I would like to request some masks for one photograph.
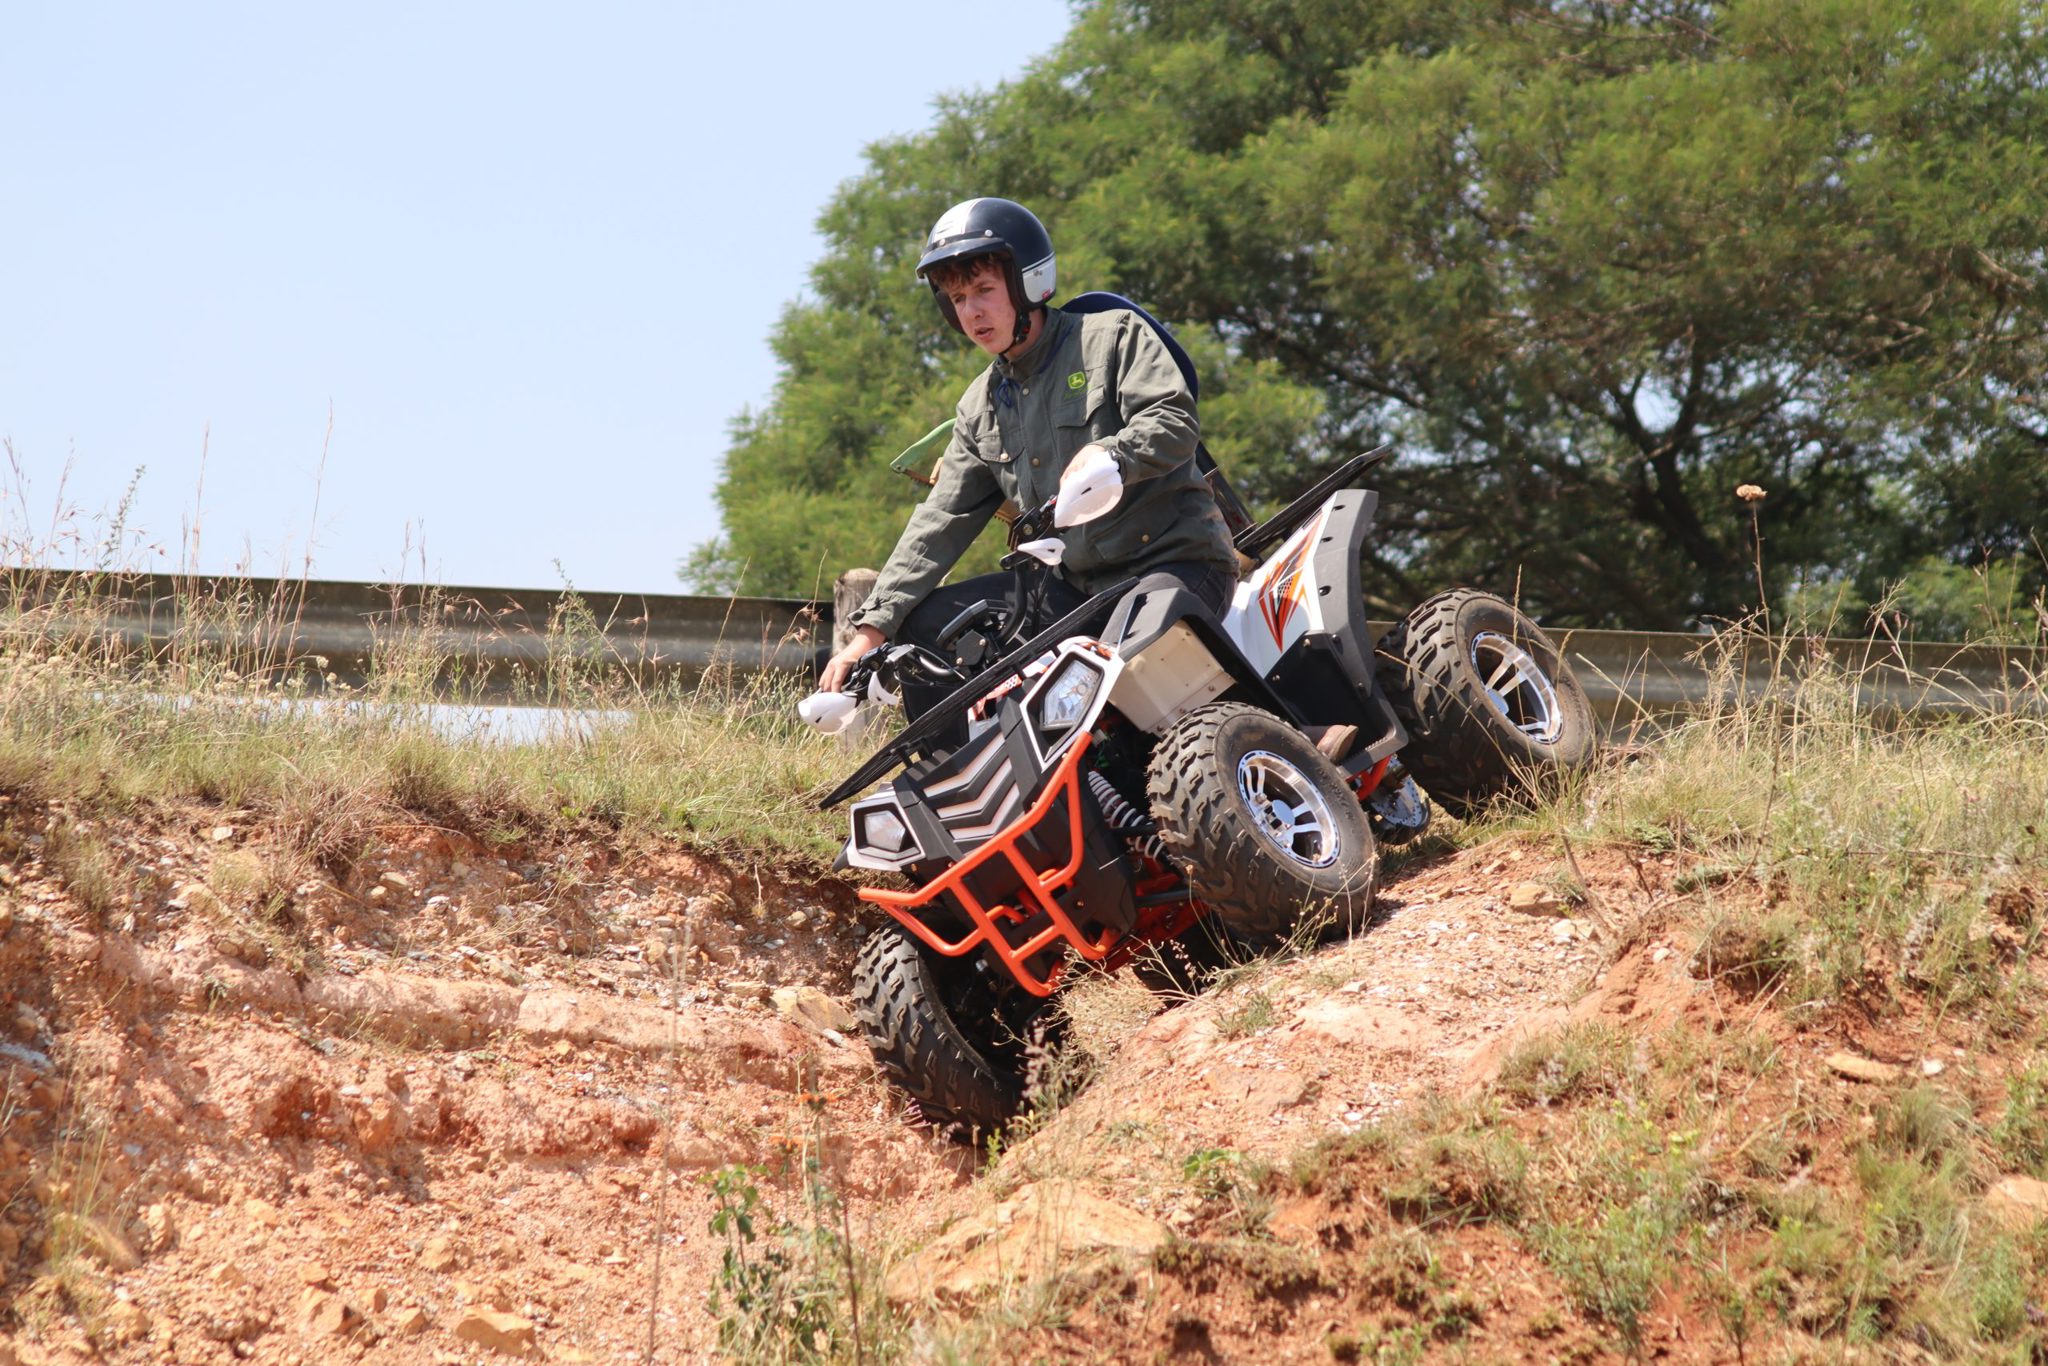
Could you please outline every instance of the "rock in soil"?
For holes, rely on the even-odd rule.
[[[510,1312],[476,1305],[463,1311],[452,1331],[458,1339],[478,1344],[501,1354],[518,1357],[528,1356],[534,1349],[534,1324],[529,1320]]]
[[[1874,1083],[1885,1083],[1897,1080],[1903,1071],[1896,1066],[1845,1052],[1836,1052],[1829,1055],[1825,1061],[1827,1067],[1838,1074],[1853,1080]]]
[[[1519,913],[1535,915],[1562,915],[1565,909],[1564,903],[1553,893],[1538,883],[1525,882],[1516,885],[1509,891],[1508,908]]]
[[[1986,1193],[1986,1207],[2005,1222],[2018,1226],[2030,1226],[2048,1217],[2048,1182],[2024,1176],[2012,1175],[2000,1179]]]

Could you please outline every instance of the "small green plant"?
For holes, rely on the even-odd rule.
[[[829,1137],[822,1103],[807,1105],[809,1124],[793,1154],[788,1173],[796,1178],[799,1209],[795,1216],[769,1219],[760,1184],[768,1178],[767,1168],[732,1164],[705,1175],[715,1204],[708,1227],[723,1243],[718,1280],[707,1298],[711,1313],[718,1320],[721,1348],[736,1361],[780,1366],[784,1363],[883,1362],[894,1357],[902,1345],[894,1336],[900,1328],[880,1298],[880,1277],[867,1273],[866,1259],[853,1242],[849,1211],[827,1168]]]
[[[1499,1086],[1509,1094],[1547,1106],[1571,1097],[1618,1090],[1629,1077],[1630,1066],[1628,1037],[1604,1023],[1571,1024],[1554,1032],[1527,1041],[1514,1050],[1500,1069]]]
[[[1655,1202],[1634,1201],[1609,1207],[1590,1223],[1547,1224],[1534,1231],[1539,1253],[1558,1275],[1578,1308],[1612,1326],[1631,1355],[1641,1348],[1643,1321],[1653,1302],[1658,1285],[1668,1273],[1670,1247],[1678,1227],[1669,1210]]]
[[[758,1226],[762,1198],[756,1182],[766,1176],[762,1168],[736,1165],[719,1169],[707,1177],[715,1200],[709,1229],[724,1241],[717,1287],[710,1293],[710,1310],[718,1322],[721,1348],[748,1361],[815,1361],[833,1349],[838,1319],[839,1286],[829,1275],[836,1234],[816,1222],[807,1229],[783,1220],[764,1231]]]
[[[1389,1210],[1396,1216],[1418,1224],[1469,1223],[1515,1218],[1525,1202],[1529,1154],[1510,1130],[1477,1120],[1423,1135],[1395,1153],[1394,1170],[1384,1190]]]
[[[1971,1327],[1977,1336],[1996,1342],[2015,1339],[2028,1328],[2031,1317],[2041,1312],[2033,1300],[2029,1260],[2008,1240],[2000,1237],[1979,1252],[1969,1291]]]
[[[1746,1348],[1758,1326],[1758,1300],[1754,1288],[1742,1284],[1724,1262],[1708,1267],[1703,1279],[1707,1300],[1724,1333],[1735,1350],[1738,1362],[1747,1362]]]
[[[1182,1174],[1206,1209],[1214,1211],[1225,1234],[1253,1238],[1264,1234],[1274,1205],[1264,1188],[1270,1171],[1266,1164],[1235,1150],[1211,1148],[1191,1153],[1182,1163]]]
[[[2037,1059],[2008,1079],[2006,1099],[2000,1114],[1990,1130],[1990,1138],[2001,1157],[2012,1169],[2039,1177],[2048,1173],[2048,1060]]]
[[[1277,1010],[1271,995],[1262,989],[1243,990],[1216,1018],[1216,1031],[1219,1038],[1231,1039],[1246,1036],[1271,1026],[1277,1018]]]
[[[1182,1174],[1198,1192],[1205,1195],[1213,1194],[1227,1182],[1226,1174],[1234,1165],[1239,1155],[1231,1150],[1211,1148],[1195,1151],[1182,1162]]]

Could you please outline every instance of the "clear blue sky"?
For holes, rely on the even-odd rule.
[[[53,516],[96,541],[137,468],[146,466],[129,519],[154,546],[123,555],[130,567],[177,568],[183,526],[199,518],[198,571],[298,572],[310,537],[315,577],[554,587],[556,559],[580,589],[675,592],[677,558],[718,529],[711,492],[731,417],[765,402],[775,378],[768,333],[821,251],[814,216],[872,141],[926,127],[936,94],[995,85],[1052,47],[1071,20],[1064,0],[1013,0],[966,23],[929,5],[592,3],[102,4],[9,4],[0,22],[0,419],[15,463],[2,469],[11,560],[25,537],[46,562],[71,562],[73,539],[48,535]],[[942,38],[918,35],[937,12]]]

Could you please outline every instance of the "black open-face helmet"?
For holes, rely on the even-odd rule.
[[[941,312],[951,327],[964,332],[951,301],[939,287],[929,281],[927,271],[940,262],[987,255],[1001,259],[1017,315],[1015,340],[1021,342],[1028,333],[1030,311],[1050,300],[1056,288],[1056,260],[1050,236],[1037,217],[1022,205],[1006,199],[985,197],[967,200],[948,209],[932,228],[917,266],[917,277],[930,284]]]

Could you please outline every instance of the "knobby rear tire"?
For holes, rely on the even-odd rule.
[[[1438,594],[1418,606],[1382,640],[1378,653],[1379,682],[1410,737],[1399,758],[1432,799],[1456,816],[1469,816],[1502,794],[1535,795],[1550,782],[1591,762],[1598,744],[1590,704],[1554,642],[1529,618],[1499,597],[1467,588]],[[1488,637],[1494,639],[1482,653],[1494,664],[1504,649],[1519,650],[1541,675],[1549,696],[1532,688],[1525,699],[1533,706],[1554,706],[1555,733],[1545,740],[1526,733],[1492,696],[1475,660],[1475,647]],[[1523,699],[1509,698],[1507,702],[1528,720]]]

